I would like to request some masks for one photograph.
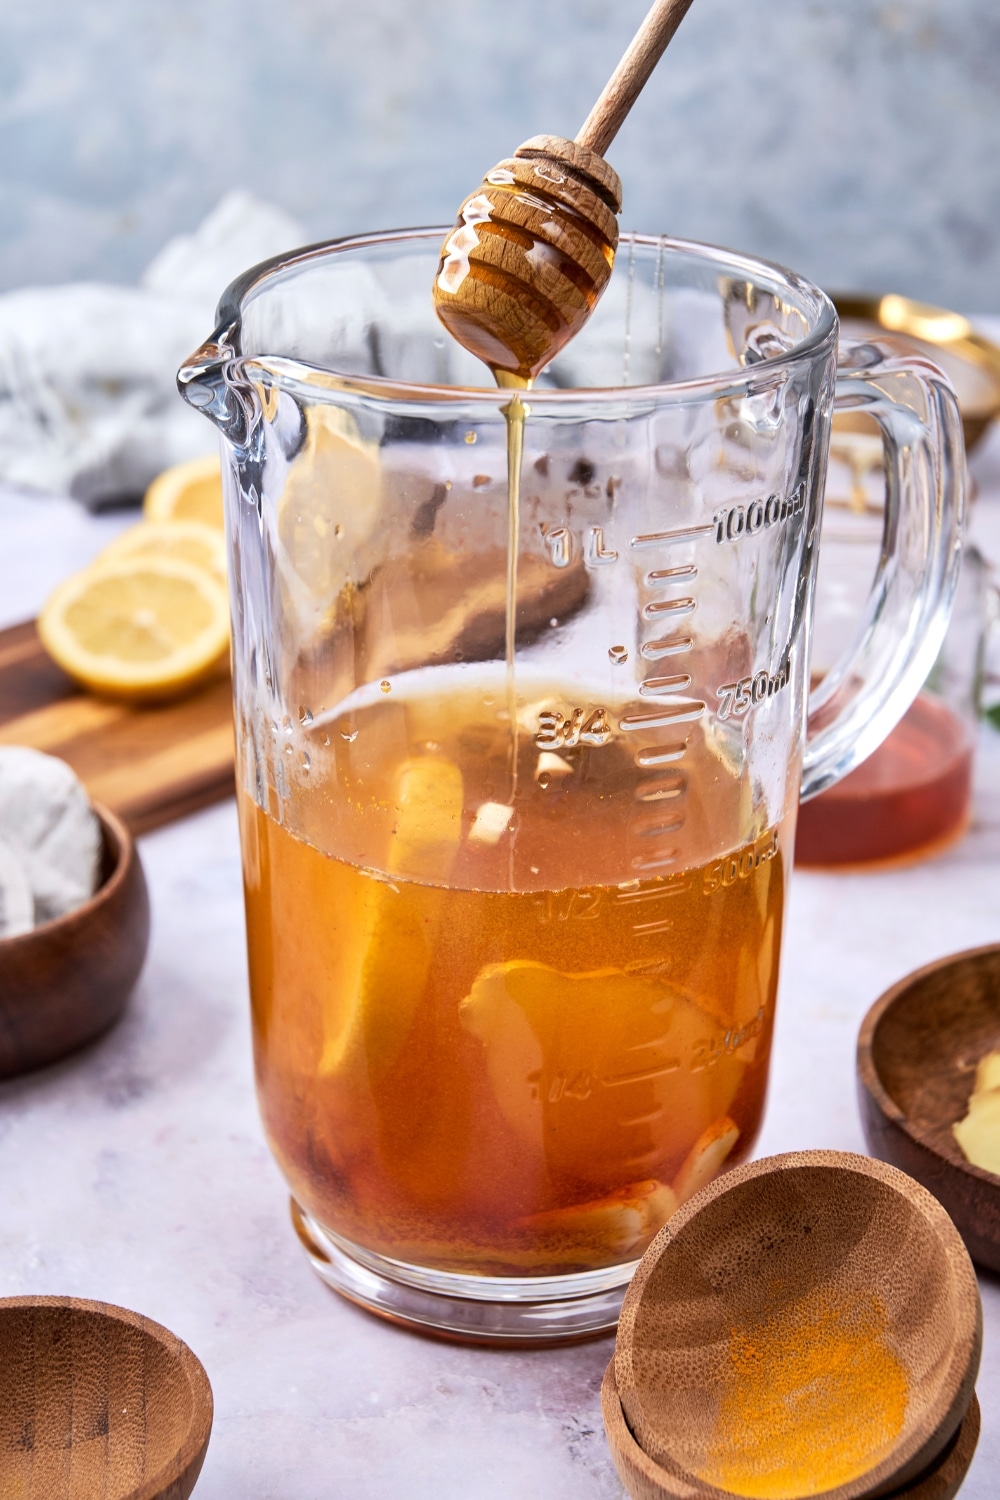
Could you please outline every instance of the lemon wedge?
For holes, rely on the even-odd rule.
[[[146,491],[143,504],[144,515],[148,521],[198,521],[222,531],[224,526],[221,469],[220,459],[216,456],[209,456],[176,465],[160,473]]]
[[[289,607],[307,632],[320,624],[346,582],[366,540],[373,534],[382,513],[382,479],[378,444],[361,438],[352,415],[333,406],[307,408],[305,442],[291,465],[283,492],[277,502],[278,566]]]
[[[216,527],[194,520],[152,521],[147,520],[127,529],[102,551],[91,566],[97,568],[133,557],[155,557],[175,560],[204,569],[225,588],[227,581],[227,560],[224,534]]]
[[[216,671],[227,646],[229,623],[225,589],[205,569],[174,559],[136,556],[88,569],[67,579],[50,597],[38,620],[38,632],[47,651],[64,670],[87,688],[107,696],[129,700],[160,699],[182,694]]]
[[[368,882],[354,948],[356,976],[325,1015],[321,1076],[335,1074],[356,1044],[366,1051],[370,1078],[378,1081],[399,1057],[427,984],[446,893],[440,888],[450,872],[462,835],[463,781],[460,769],[444,756],[428,755],[404,760],[395,772],[393,794],[395,819],[386,861],[388,879]],[[432,884],[401,886],[393,883],[393,875]]]

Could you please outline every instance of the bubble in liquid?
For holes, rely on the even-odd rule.
[[[625,646],[619,644],[610,647],[608,653],[610,660],[616,664],[624,664],[628,659],[628,651]]]
[[[543,772],[537,776],[537,784],[541,790],[547,789],[551,783],[552,777],[547,773]]]
[[[549,624],[550,628],[556,628],[558,625],[558,617],[550,617]]]
[[[389,694],[391,691],[391,684],[389,680],[383,679],[380,684],[380,689],[383,694]]]
[[[336,539],[342,539],[344,532],[344,528],[341,523],[337,523],[334,528],[334,534]]]
[[[475,431],[471,429],[465,432],[464,439],[467,444],[472,445],[476,443],[478,439],[478,435]]]
[[[299,721],[301,725],[306,726],[314,723],[314,716],[311,710],[307,708],[302,708],[299,713]]]
[[[340,733],[343,740],[348,743],[354,743],[358,736],[359,731],[355,729],[352,731],[341,730]],[[329,738],[324,743],[329,744]]]
[[[311,769],[311,758],[308,752],[301,752],[300,759],[301,766],[304,771],[308,773]]]

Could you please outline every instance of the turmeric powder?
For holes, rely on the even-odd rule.
[[[818,1288],[754,1326],[733,1329],[729,1341],[729,1365],[712,1443],[697,1477],[749,1500],[791,1500],[816,1495],[863,1475],[887,1456],[902,1429],[907,1406],[909,1384],[906,1369],[888,1343],[886,1309],[877,1297],[862,1292],[850,1297],[836,1289]]]

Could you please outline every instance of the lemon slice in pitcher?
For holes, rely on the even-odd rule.
[[[221,468],[219,456],[210,455],[173,466],[157,476],[146,491],[143,504],[144,517],[151,521],[199,521],[221,531],[224,527]]]
[[[216,671],[227,646],[229,625],[227,598],[223,587],[204,569],[176,560],[140,556],[88,569],[67,579],[50,597],[38,621],[38,632],[47,651],[70,676],[97,693],[128,700],[159,699],[181,695]]]

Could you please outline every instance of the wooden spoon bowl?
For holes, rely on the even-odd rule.
[[[1000,944],[952,955],[913,972],[884,993],[868,1012],[859,1032],[857,1058],[860,1109],[866,1141],[872,1153],[896,1165],[924,1184],[945,1207],[964,1239],[975,1262],[1000,1272],[1000,1177],[967,1162],[951,1130],[954,1123],[964,1118],[980,1058],[1000,1046]]]
[[[10,1076],[54,1061],[98,1036],[117,1020],[138,977],[148,946],[150,922],[148,891],[132,836],[121,821],[104,806],[94,805],[103,829],[102,881],[95,895],[80,907],[21,936],[0,939],[0,1077]]]
[[[704,1189],[674,1215],[645,1254],[625,1297],[616,1345],[615,1378],[627,1426],[644,1455],[682,1487],[665,1493],[686,1496],[765,1495],[786,1500],[816,1491],[820,1474],[824,1500],[855,1500],[912,1483],[941,1456],[970,1408],[981,1350],[982,1312],[974,1271],[960,1236],[939,1203],[921,1186],[887,1164],[843,1153],[816,1151],[775,1157],[734,1169]]]
[[[166,1329],[135,1312],[83,1299],[40,1296],[0,1299],[0,1494],[29,1500],[187,1500],[200,1473],[211,1431],[213,1408],[211,1388],[202,1365],[186,1345]]]

